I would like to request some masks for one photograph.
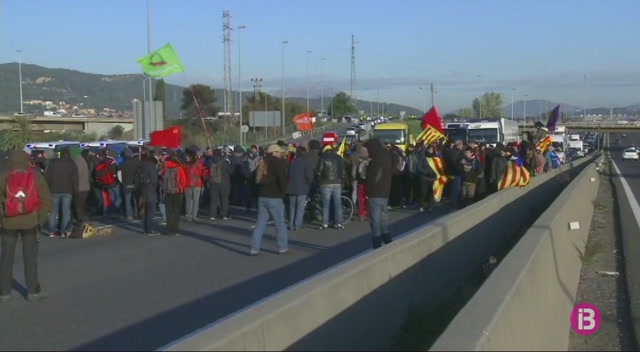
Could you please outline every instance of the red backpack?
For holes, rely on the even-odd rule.
[[[8,218],[33,213],[40,209],[41,203],[36,173],[32,168],[27,170],[11,170],[7,178],[6,183],[4,206],[4,216]]]
[[[97,165],[95,173],[96,179],[99,185],[106,186],[110,186],[115,184],[116,180],[115,175],[111,173],[109,169],[112,164],[116,162],[111,159],[104,161]]]

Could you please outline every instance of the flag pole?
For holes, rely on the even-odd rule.
[[[191,91],[199,116],[200,114],[200,119],[202,123],[204,132],[205,132],[207,139],[208,144],[211,149],[212,147],[209,134],[206,128],[206,126],[204,122],[204,115],[199,105],[194,91],[193,86],[191,86]]]
[[[151,55],[152,51],[152,46],[151,37],[152,29],[151,6],[151,0],[147,0],[147,27],[148,34],[147,32],[148,48],[148,54]],[[153,115],[154,115],[153,107],[152,84],[153,81],[151,77],[149,77],[148,90],[148,100],[149,98],[148,104],[149,118],[148,122],[152,125],[154,125],[150,122],[154,121]],[[147,126],[147,121],[143,117],[143,129],[146,133],[144,134],[148,134],[152,131],[148,130],[152,126]]]

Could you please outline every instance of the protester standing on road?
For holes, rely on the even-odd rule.
[[[124,152],[125,160],[120,167],[120,171],[119,179],[122,185],[122,191],[124,195],[124,201],[126,218],[130,221],[138,217],[138,201],[136,197],[135,182],[135,175],[140,166],[140,161],[138,157],[135,157],[131,150],[128,149]]]
[[[250,255],[259,255],[261,247],[261,241],[270,217],[274,220],[277,231],[278,254],[284,254],[289,251],[288,242],[288,235],[284,217],[284,206],[283,199],[285,195],[287,187],[286,173],[287,167],[287,163],[284,157],[286,149],[278,145],[271,145],[267,150],[267,154],[259,163],[255,180],[258,185],[258,217],[256,225],[252,235]]]
[[[392,181],[392,176],[395,171],[391,159],[391,155],[385,148],[379,139],[374,138],[367,141],[364,145],[368,152],[370,160],[367,166],[366,177],[367,200],[368,204],[373,250],[381,247],[382,243],[388,244],[392,242],[392,237],[389,230],[388,221],[388,204]]]
[[[320,186],[320,190],[322,197],[322,223],[320,230],[328,229],[329,225],[331,204],[333,204],[334,216],[334,227],[337,229],[343,229],[343,218],[341,200],[342,184],[345,177],[345,164],[343,159],[335,151],[330,145],[325,145],[322,150],[322,154],[319,159],[317,171],[316,171]]]
[[[156,210],[156,204],[158,203],[159,183],[159,176],[157,168],[158,161],[154,150],[150,150],[140,167],[141,181],[140,179],[141,184],[136,186],[140,188],[141,196],[141,200],[143,204],[141,208],[144,209],[143,226],[145,235],[154,236],[160,234],[154,230],[154,217]]]
[[[10,169],[0,174],[0,198],[3,204],[2,220],[0,234],[1,239],[0,280],[0,302],[5,302],[10,298],[12,289],[14,256],[18,237],[21,237],[24,265],[25,280],[27,288],[27,300],[34,301],[47,297],[42,293],[38,277],[38,262],[39,240],[38,227],[45,223],[52,204],[52,197],[44,177],[38,172],[31,168],[29,157],[23,150],[14,150],[9,153],[8,163]],[[16,207],[17,202],[25,207]]]
[[[45,172],[45,178],[52,194],[53,206],[52,210],[49,215],[49,224],[50,237],[68,237],[68,226],[71,220],[72,202],[73,196],[78,193],[78,170],[74,162],[71,158],[68,146],[60,152],[60,158],[53,159],[48,166]]]
[[[187,150],[187,161],[185,165],[185,170],[187,177],[186,199],[185,214],[188,221],[194,221],[198,218],[200,199],[203,187],[203,178],[205,175],[205,170],[203,162],[199,157],[198,159],[196,152],[191,150]]]
[[[165,161],[162,173],[162,187],[165,194],[165,199],[167,218],[167,235],[172,236],[179,236],[180,220],[180,216],[182,207],[182,203],[187,182],[187,178],[183,168],[174,152],[171,152]]]
[[[289,200],[289,226],[290,230],[295,231],[302,227],[303,217],[305,210],[307,198],[314,180],[315,174],[315,169],[308,158],[306,148],[299,146],[296,151],[296,157],[289,165],[287,192]]]

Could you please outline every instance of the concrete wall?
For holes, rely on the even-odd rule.
[[[581,256],[584,252],[593,213],[593,202],[597,196],[599,180],[595,165],[591,163],[562,193],[535,223],[492,274],[472,299],[456,317],[431,349],[435,351],[472,350],[499,351],[504,350],[568,350],[570,329],[569,318],[575,302],[582,265]],[[580,222],[580,230],[570,230],[569,222]]]
[[[372,350],[385,350],[406,319],[407,310],[411,305],[436,307],[492,254],[496,248],[511,236],[523,233],[535,220],[539,210],[548,206],[567,184],[569,178],[578,174],[591,160],[584,159],[573,164],[563,166],[562,173],[558,170],[534,178],[528,187],[509,189],[490,196],[481,202],[420,227],[375,252],[370,251],[327,270],[220,321],[212,324],[162,349],[175,351],[186,350],[210,351],[217,350]]]

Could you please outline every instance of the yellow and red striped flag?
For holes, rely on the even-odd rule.
[[[444,164],[440,157],[427,157],[426,159],[429,166],[436,174],[436,179],[433,184],[433,195],[436,202],[438,202],[441,200],[444,188],[448,180],[447,176],[445,175]]]
[[[548,136],[546,137],[536,144],[536,148],[541,150],[542,153],[546,152],[550,145],[551,147],[552,141],[551,136]]]
[[[420,143],[423,140],[425,144],[432,144],[443,138],[446,138],[446,136],[433,127],[427,124],[427,128],[420,133],[416,138],[416,143]]]
[[[498,185],[498,189],[501,190],[512,187],[523,187],[527,186],[530,182],[531,176],[529,170],[523,166],[519,166],[515,161],[509,161],[507,168],[504,174],[502,179]]]

